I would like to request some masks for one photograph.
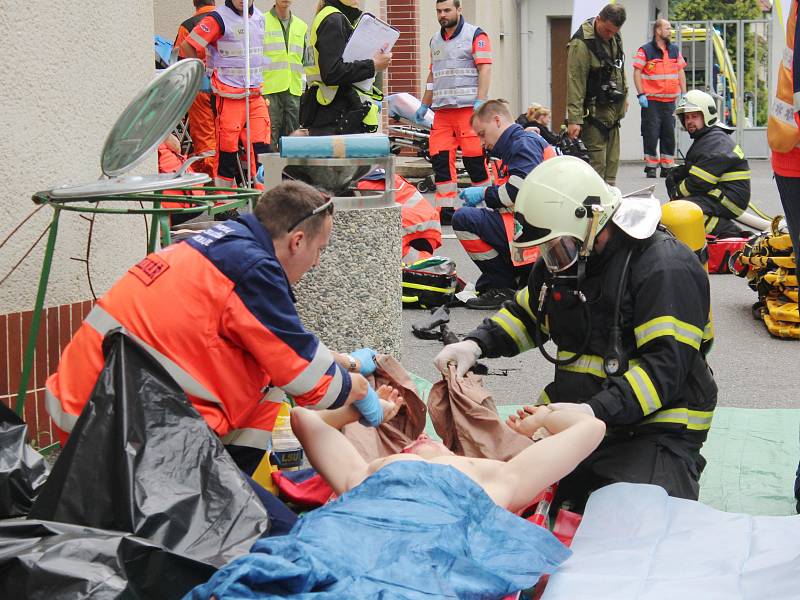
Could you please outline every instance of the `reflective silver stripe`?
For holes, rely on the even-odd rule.
[[[456,182],[436,182],[436,192],[442,194],[456,193],[458,190],[458,186]]]
[[[70,433],[74,427],[80,415],[74,415],[64,411],[61,401],[47,388],[45,388],[45,404],[47,411],[51,418],[58,428],[67,433]]]
[[[509,192],[508,194],[507,183],[498,187],[498,195],[501,202],[504,206],[511,208],[514,206],[514,201],[510,197]]]
[[[270,387],[266,393],[262,398],[260,403],[269,402],[280,404],[287,400],[285,392],[281,388],[275,387]]]
[[[247,91],[239,93],[231,93],[220,90],[212,84],[212,92],[216,95],[224,98],[239,99],[244,98],[249,95],[253,96],[256,95],[256,92],[260,92],[261,87],[255,88],[249,88],[253,91],[247,92]],[[221,186],[230,186],[232,180],[222,180]]]
[[[689,410],[686,408],[678,408],[674,409],[666,409],[659,411],[641,423],[644,424],[669,423],[683,425],[692,430],[702,431],[710,429],[713,419],[713,411],[701,411]]]
[[[490,260],[498,257],[499,255],[496,250],[493,249],[488,251],[479,253],[467,252],[471,259],[477,262],[481,261]]]
[[[311,362],[291,381],[285,385],[280,386],[286,393],[294,397],[303,395],[311,391],[318,386],[321,380],[334,362],[334,358],[330,350],[320,341]]]
[[[700,348],[703,333],[701,329],[690,324],[679,320],[670,316],[664,316],[653,319],[635,328],[634,330],[637,348],[640,348],[652,340],[662,336],[669,336],[696,349]]]
[[[477,59],[492,59],[492,54],[491,52],[479,51],[480,52],[475,52],[473,56]]]
[[[640,58],[637,57],[633,59],[632,64],[637,65],[637,64],[643,66],[644,66],[645,62],[645,61]]]
[[[266,43],[263,47],[265,52],[283,52],[285,48],[285,45],[283,41],[278,42],[274,42]]]
[[[679,77],[678,73],[670,74],[661,74],[649,75],[642,73],[642,79],[651,80],[665,80],[678,79]]]
[[[636,397],[639,402],[643,412],[643,415],[647,416],[660,409],[662,405],[660,400],[650,379],[645,370],[638,366],[630,369],[624,374],[625,379],[629,382]]]
[[[776,97],[775,96],[771,107],[770,114],[779,120],[796,128],[796,124],[794,118],[794,114],[795,110],[793,106]],[[794,98],[795,105],[800,106],[798,103],[798,98]]]
[[[678,97],[680,93],[655,93],[651,94],[650,93],[646,94],[648,98],[661,98],[674,99]]]
[[[401,205],[405,208],[409,209],[413,208],[422,201],[426,199],[418,192],[415,192],[413,196],[412,196],[406,201]]]
[[[446,89],[434,90],[433,98],[448,97],[472,97],[476,96],[478,91],[477,87],[464,87],[466,88]]]
[[[337,367],[334,372],[334,375],[326,393],[320,401],[315,405],[307,407],[316,410],[323,410],[328,408],[335,403],[342,390],[343,383],[342,370]]]
[[[247,447],[267,451],[271,449],[272,445],[272,439],[271,432],[265,430],[246,428],[233,430],[221,439],[224,445],[231,445]]]
[[[782,63],[790,72],[793,68],[793,50],[785,46],[783,50]]]
[[[440,222],[437,220],[428,221],[422,222],[403,228],[406,234],[411,234],[419,232],[424,231],[434,230],[441,231]]]
[[[200,36],[194,31],[191,31],[188,37],[204,48],[208,46],[208,42]]]
[[[477,241],[481,239],[478,235],[471,232],[460,230],[454,230],[456,237],[461,241]]]
[[[302,64],[292,63],[290,63],[290,69],[291,71],[302,75],[304,72],[304,68]]]
[[[233,67],[217,67],[220,74],[228,75],[230,76],[235,75],[244,76],[247,71],[245,68]],[[262,71],[262,66],[256,67],[251,67],[250,72],[252,77],[257,77]]]
[[[294,44],[289,43],[289,53],[298,54],[303,54],[304,50],[305,49],[301,46]]]
[[[460,76],[464,75],[469,76],[477,76],[479,71],[475,68],[456,68],[454,69],[445,69],[433,72],[434,78],[437,78],[451,76]]]
[[[198,381],[176,363],[128,330],[110,314],[97,303],[86,318],[85,322],[97,331],[101,336],[105,336],[110,331],[119,328],[127,335],[136,341],[157,363],[161,365],[182,389],[190,395],[222,406],[222,402],[209,391]]]
[[[285,70],[289,68],[289,62],[272,62],[263,69],[266,71],[278,71]]]

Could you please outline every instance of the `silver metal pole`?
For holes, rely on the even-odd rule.
[[[251,137],[250,108],[250,86],[251,82],[250,65],[250,31],[249,4],[254,0],[243,0],[244,33],[245,39],[245,80],[246,88],[245,92],[246,114],[246,177],[245,187],[252,188],[251,157],[252,150]]]

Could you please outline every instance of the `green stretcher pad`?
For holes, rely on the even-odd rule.
[[[702,453],[708,462],[701,478],[700,501],[708,506],[728,512],[743,513],[755,516],[786,516],[796,514],[793,494],[795,475],[800,457],[800,409],[749,409],[721,407],[716,409],[713,423]],[[432,384],[421,378],[412,375],[424,400],[426,401]],[[503,420],[518,409],[517,405],[498,406],[499,415]],[[439,439],[429,420],[425,432],[433,438]]]

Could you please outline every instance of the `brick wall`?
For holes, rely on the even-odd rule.
[[[33,370],[29,381],[24,410],[23,418],[28,425],[30,440],[36,447],[44,447],[56,441],[44,403],[44,386],[47,377],[56,370],[62,351],[94,304],[90,301],[51,307],[43,311],[37,343]],[[32,319],[32,311],[0,315],[0,400],[14,411],[21,375],[24,349]]]
[[[393,57],[389,69],[388,93],[408,92],[416,96],[419,92],[421,84],[418,64],[419,56],[419,0],[387,0],[387,10],[388,22],[400,30],[400,37],[393,50]]]

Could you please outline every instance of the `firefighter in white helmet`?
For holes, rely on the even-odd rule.
[[[656,198],[623,198],[617,189],[606,185],[590,166],[575,157],[561,156],[542,163],[524,181],[515,206],[516,231],[513,246],[518,250],[538,245],[542,256],[533,269],[527,287],[460,342],[445,347],[434,361],[444,373],[453,362],[461,376],[481,357],[513,356],[537,346],[555,366],[555,379],[545,387],[538,402],[557,410],[580,410],[605,421],[609,433],[602,445],[559,485],[557,505],[564,500],[580,511],[591,490],[619,481],[661,485],[671,496],[698,499],[698,480],[705,462],[699,453],[709,430],[718,391],[704,356],[711,343],[709,280],[700,260],[688,247],[658,226],[661,210]],[[550,339],[558,350],[553,356],[542,345]]]
[[[694,141],[685,156],[685,164],[672,170],[666,180],[667,189],[671,200],[682,199],[693,202],[701,208],[705,216],[705,229],[707,234],[722,237],[733,237],[745,235],[744,231],[733,221],[747,209],[750,198],[750,184],[751,172],[743,151],[730,136],[732,130],[720,121],[715,100],[708,94],[699,90],[690,90],[679,103],[674,113]]]

